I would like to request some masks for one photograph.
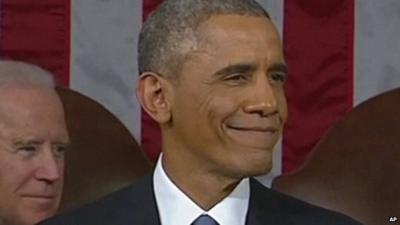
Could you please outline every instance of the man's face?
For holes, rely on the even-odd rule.
[[[236,178],[257,175],[268,172],[271,167],[272,151],[282,132],[283,125],[287,117],[286,103],[283,86],[286,75],[286,69],[280,41],[276,30],[272,23],[265,18],[233,15],[221,15],[212,17],[201,25],[199,29],[200,36],[197,49],[188,54],[183,65],[178,82],[174,85],[172,112],[172,138],[165,143],[174,143],[165,147],[179,151],[179,156],[185,160],[188,168],[201,168],[211,173],[217,173]]]
[[[54,91],[36,87],[22,86],[0,87],[0,221],[3,220],[7,224],[27,225],[36,223],[53,215],[57,210],[60,200],[63,182],[64,151],[69,139],[65,122],[62,104]]]

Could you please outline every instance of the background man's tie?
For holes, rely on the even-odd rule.
[[[219,225],[213,218],[208,215],[202,215],[198,217],[191,225]]]

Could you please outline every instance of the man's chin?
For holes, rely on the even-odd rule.
[[[27,217],[21,218],[20,224],[19,222],[18,225],[33,225],[45,220],[53,216],[56,213],[50,212],[41,212],[39,213],[35,213],[28,216],[29,215],[25,216]]]
[[[256,168],[252,168],[247,172],[246,177],[250,177],[261,176],[267,174],[271,171],[272,167],[268,165],[268,163],[265,164],[267,165],[260,166]]]
[[[50,208],[45,209],[33,208],[27,209],[19,213],[20,215],[16,223],[12,223],[10,224],[23,225],[33,225],[38,223],[55,215],[56,211],[52,206],[50,210]]]
[[[261,159],[257,160],[250,160],[242,159],[243,161],[238,164],[236,164],[234,173],[236,178],[241,178],[259,176],[264,175],[270,172],[272,168],[272,163],[269,156],[264,160]],[[247,163],[243,162],[247,160]]]
[[[259,158],[258,159],[254,159],[249,167],[247,175],[249,177],[264,175],[268,173],[272,170],[272,154],[266,154]]]

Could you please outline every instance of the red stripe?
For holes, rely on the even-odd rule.
[[[145,20],[148,16],[159,4],[163,2],[163,0],[143,0],[143,20]]]
[[[325,132],[347,112],[352,109],[353,103],[353,56],[354,0],[329,0],[325,1],[315,0],[285,0],[284,29],[284,42],[286,58],[290,72],[286,88],[289,110],[289,118],[284,135],[283,144],[283,171],[287,172],[299,167],[305,160],[309,152]]]
[[[70,84],[71,70],[70,72],[71,66],[71,50],[72,46],[71,41],[71,19],[72,15],[71,6],[71,1],[73,0],[64,0],[64,4],[65,8],[64,14],[64,55],[63,60],[64,62],[63,73],[59,74],[61,75],[61,83],[65,86],[69,86]]]
[[[41,66],[49,70],[55,74],[58,83],[64,85],[68,85],[69,81],[70,33],[70,24],[69,20],[70,10],[70,0],[2,0],[0,8],[1,9],[0,40],[0,56],[3,58],[27,61]]]
[[[155,162],[158,156],[161,151],[161,135],[158,123],[157,123],[146,113],[142,109],[141,130],[141,139],[142,147],[150,159]],[[152,11],[164,0],[143,0],[143,19],[145,20],[151,11]]]

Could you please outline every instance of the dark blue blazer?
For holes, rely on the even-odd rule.
[[[148,175],[135,184],[113,193],[93,203],[84,206],[76,210],[51,218],[39,224],[43,225],[159,225],[160,221],[153,190],[152,176]],[[248,225],[359,225],[361,224],[344,215],[315,206],[269,189],[264,186],[254,179],[250,179],[250,191],[251,189],[249,208],[246,223]]]

